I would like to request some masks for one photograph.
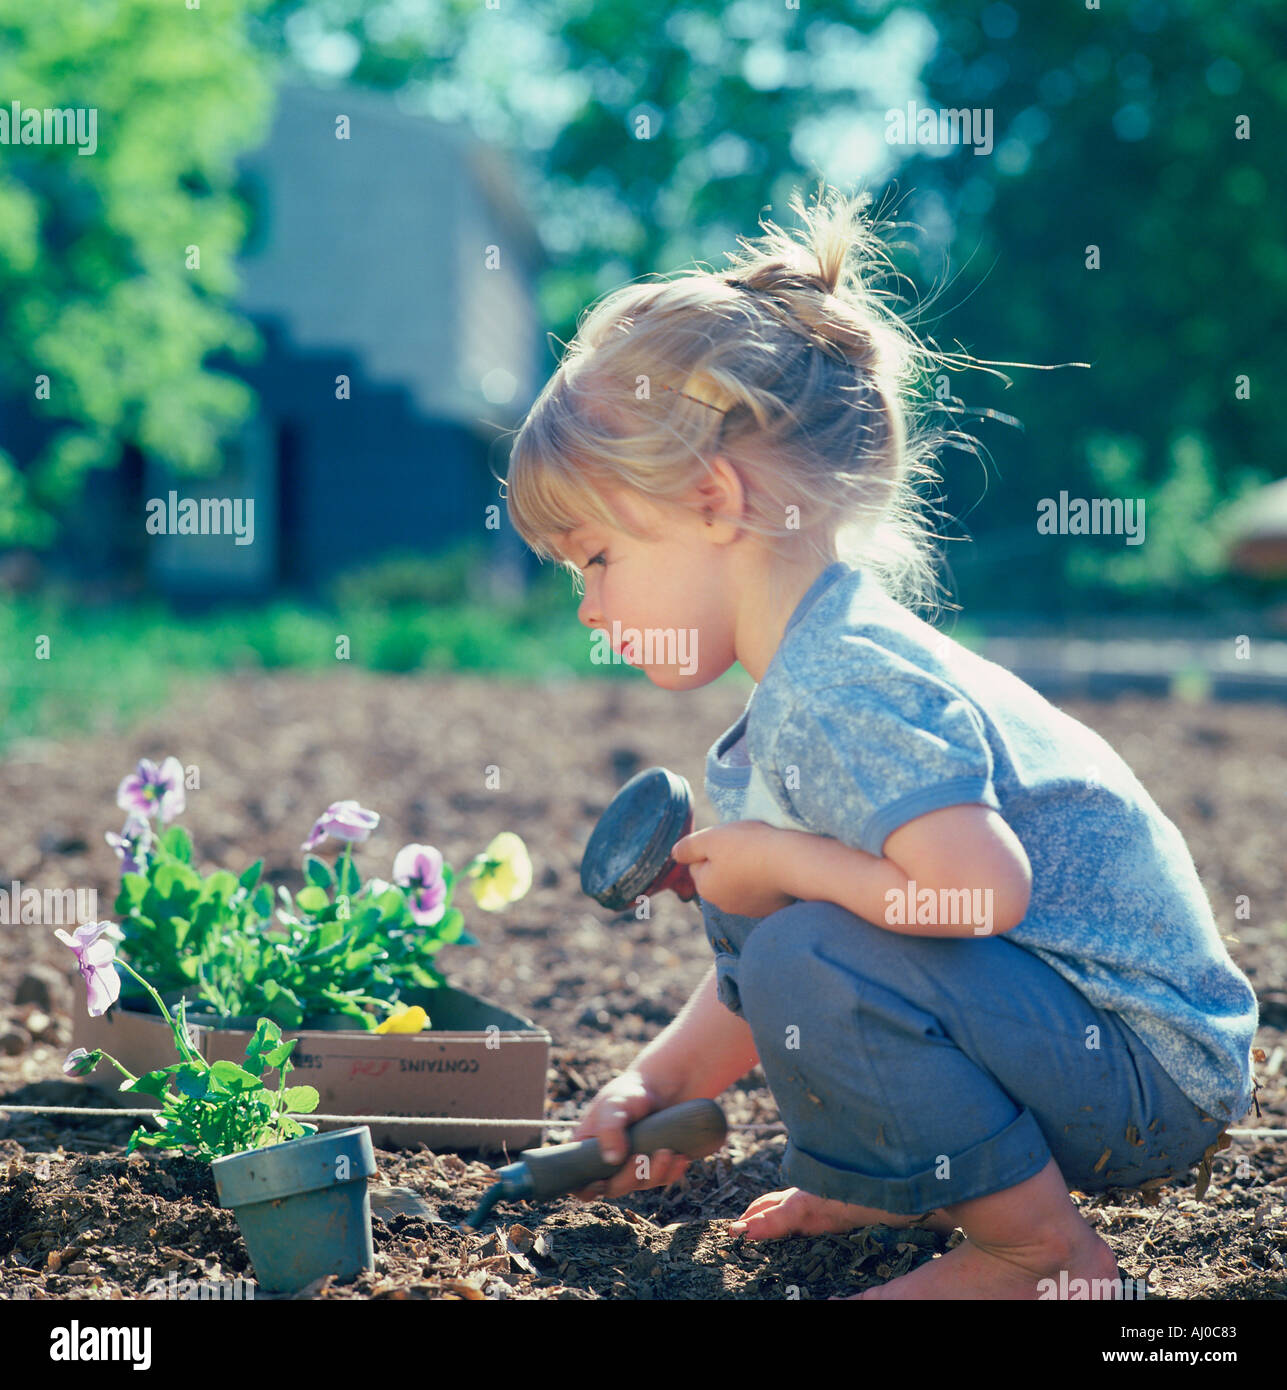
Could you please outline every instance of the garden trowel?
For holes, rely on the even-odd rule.
[[[609,1163],[603,1158],[598,1139],[593,1138],[523,1151],[519,1160],[496,1170],[499,1180],[486,1192],[465,1224],[477,1230],[499,1200],[541,1200],[574,1192],[620,1171],[637,1154],[651,1155],[664,1148],[694,1159],[704,1157],[720,1147],[727,1133],[727,1123],[721,1108],[710,1099],[693,1099],[646,1116],[625,1131],[629,1154],[623,1162]]]
[[[580,869],[582,890],[604,906],[617,911],[633,906],[638,898],[671,889],[685,902],[698,896],[687,865],[676,863],[669,854],[675,843],[693,829],[692,789],[685,778],[658,766],[638,772],[618,792],[600,818],[586,846]]]
[[[431,1224],[449,1224],[438,1215],[425,1199],[409,1187],[370,1184],[368,1189],[372,1214],[385,1219],[403,1215],[419,1219]]]

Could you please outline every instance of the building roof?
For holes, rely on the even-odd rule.
[[[373,381],[405,387],[424,414],[478,427],[481,421],[508,423],[530,403],[539,388],[542,337],[532,284],[545,259],[534,229],[513,189],[506,158],[464,131],[400,109],[393,96],[350,87],[322,88],[291,83],[281,86],[270,136],[244,163],[257,218],[239,266],[243,286],[236,300],[245,313],[277,318],[299,349],[354,352]],[[348,117],[348,139],[336,138],[338,117]]]

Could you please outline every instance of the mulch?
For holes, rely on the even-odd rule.
[[[299,885],[300,842],[327,803],[349,796],[382,813],[381,827],[359,852],[367,870],[387,874],[395,851],[410,840],[433,843],[458,867],[502,828],[520,832],[532,851],[536,883],[526,899],[494,917],[463,903],[477,946],[448,949],[439,959],[453,983],[531,1017],[555,1038],[547,1091],[551,1117],[572,1116],[673,1017],[711,963],[696,907],[663,894],[648,920],[608,913],[579,892],[578,859],[595,821],[624,779],[656,763],[689,777],[701,827],[715,817],[701,790],[705,748],[741,712],[749,687],[733,676],[679,697],[639,681],[512,683],[465,677],[389,677],[354,671],[324,679],[300,674],[236,677],[187,693],[131,730],[8,749],[0,761],[0,884],[97,889],[100,917],[111,917],[118,868],[102,832],[121,828],[114,788],[139,757],[174,754],[201,774],[185,818],[204,868],[240,868],[262,854],[270,881]],[[502,1204],[479,1233],[457,1229],[493,1176],[480,1157],[415,1148],[378,1152],[379,1181],[419,1193],[447,1224],[389,1211],[375,1219],[376,1269],[348,1286],[327,1283],[307,1296],[332,1299],[818,1299],[884,1282],[962,1238],[877,1227],[845,1234],[750,1243],[727,1229],[757,1195],[778,1188],[783,1135],[733,1132],[724,1150],[692,1166],[682,1183],[612,1201]],[[218,1208],[208,1168],[181,1155],[122,1154],[134,1122],[123,1118],[14,1116],[0,1125],[0,1298],[116,1298],[159,1297],[157,1280],[230,1280],[252,1274],[233,1214]],[[1243,1124],[1287,1128],[1287,864],[1281,844],[1281,771],[1287,751],[1281,705],[1191,704],[1133,696],[1107,703],[1059,702],[1116,747],[1186,837],[1233,955],[1256,987],[1262,1006],[1259,1108]],[[1114,1249],[1123,1269],[1167,1299],[1274,1299],[1287,1295],[1287,1144],[1241,1139],[1216,1157],[1206,1193],[1178,1181],[1153,1193],[1114,1192],[1073,1199]],[[15,1104],[67,1104],[100,1099],[60,1074],[81,989],[65,981],[67,957],[47,926],[17,925],[0,932],[0,1054],[0,1096]],[[732,1124],[778,1118],[759,1068],[719,1098]],[[39,979],[26,1002],[13,1003],[18,983],[33,972]]]

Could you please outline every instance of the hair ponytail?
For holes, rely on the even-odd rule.
[[[971,363],[929,349],[900,317],[879,285],[892,271],[876,223],[866,216],[871,195],[846,196],[833,189],[806,209],[797,190],[789,203],[804,225],[795,235],[767,222],[755,243],[740,238],[725,271],[688,270],[660,280],[626,284],[587,310],[560,365],[537,399],[516,438],[507,482],[510,518],[535,551],[556,560],[551,544],[559,534],[595,519],[632,531],[603,498],[605,488],[630,489],[657,501],[679,501],[708,475],[707,459],[721,454],[737,468],[746,488],[745,526],[792,560],[806,548],[823,560],[839,558],[869,570],[904,603],[931,604],[938,598],[929,502],[920,489],[937,481],[932,459],[945,440],[972,445],[969,436],[927,428],[925,417],[936,404],[926,386],[931,369]]]

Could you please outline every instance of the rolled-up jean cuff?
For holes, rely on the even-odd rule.
[[[782,1161],[782,1177],[787,1184],[822,1197],[864,1205],[897,1214],[925,1214],[943,1206],[977,1198],[1011,1187],[1039,1173],[1052,1158],[1051,1150],[1035,1118],[1026,1107],[1007,1127],[958,1155],[949,1155],[949,1177],[937,1177],[937,1165],[908,1177],[873,1176],[825,1162],[801,1150],[789,1140]]]

